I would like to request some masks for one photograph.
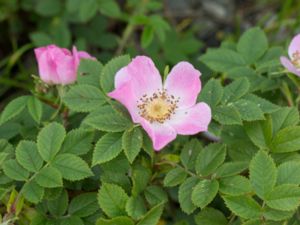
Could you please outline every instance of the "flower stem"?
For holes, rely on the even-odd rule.
[[[63,104],[62,97],[63,99],[64,91],[64,86],[59,86],[61,85],[57,86],[58,95],[58,99],[59,103],[57,108],[55,112],[54,112],[50,118],[50,121],[53,121],[59,114],[62,108]]]
[[[126,45],[130,38],[136,27],[136,23],[135,25],[132,20],[129,20],[129,21],[122,35],[121,42],[120,40],[119,45],[115,54],[116,55],[121,55]],[[140,14],[145,14],[145,9],[147,4],[149,0],[141,0],[140,3],[135,9],[131,17],[132,18],[134,18],[135,15]]]

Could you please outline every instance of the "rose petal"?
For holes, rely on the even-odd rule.
[[[39,75],[41,79],[42,80],[46,83],[50,83],[55,84],[59,83],[59,78],[56,71],[56,65],[51,56],[47,50],[46,46],[45,48],[41,48],[35,49],[35,54],[37,59],[38,65]]]
[[[298,76],[300,76],[300,69],[297,69],[287,57],[281,56],[283,57],[280,57],[281,64],[289,71],[292,73],[293,73]]]
[[[127,72],[127,67],[124,67],[122,68],[117,72],[115,76],[115,80],[114,84],[116,89],[120,87],[124,84],[130,81],[131,81],[131,77]]]
[[[74,64],[74,60],[73,57],[68,56],[64,56],[66,57],[61,58],[57,64],[56,66],[58,75],[60,80],[60,84],[66,85],[64,84],[70,84],[75,82],[77,78],[77,70]]]
[[[153,143],[153,146],[154,150],[158,151],[160,150],[176,138],[176,133],[175,129],[166,123],[161,124],[159,123],[151,123],[144,119],[142,119],[141,122],[142,127],[143,127],[151,139]]]
[[[201,85],[200,78],[201,73],[193,67],[190,63],[186,62],[181,62],[174,66],[167,78],[164,86],[168,93],[168,94],[173,95],[180,98],[179,101],[178,106],[184,108],[190,107],[195,104],[198,95],[201,89]]]
[[[135,94],[131,82],[126,82],[128,83],[123,83],[122,85],[118,86],[118,88],[107,94],[112,98],[113,98],[118,101],[126,107],[130,114],[134,122],[137,123],[139,122],[141,117],[139,116],[138,112],[137,103],[137,99],[138,99]]]
[[[93,57],[88,53],[84,51],[78,51],[75,45],[74,47],[73,45],[72,52],[74,58],[74,62],[76,67],[77,68],[80,62],[80,59],[83,58],[96,60],[97,59]]]
[[[193,135],[199,132],[203,131],[207,131],[209,123],[210,123],[211,119],[211,110],[209,106],[205,103],[201,102],[187,109],[180,109],[173,115],[171,119],[171,120],[167,122],[175,129],[178,134],[187,135]]]
[[[300,54],[300,34],[299,34],[295,36],[292,40],[289,46],[288,51],[289,56],[292,60],[293,56],[293,53],[296,53],[294,52],[299,51]]]
[[[159,72],[150,58],[145,56],[136,56],[126,67],[122,68],[119,72],[125,73],[121,77],[126,80],[129,79],[127,76],[130,76],[130,79],[133,84],[134,91],[138,97],[139,97],[145,94],[151,94],[157,90],[162,88],[162,81]],[[118,79],[117,84],[120,80],[120,76]]]

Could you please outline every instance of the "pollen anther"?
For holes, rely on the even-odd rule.
[[[294,65],[295,66],[298,68],[300,68],[300,53],[298,50],[292,54],[292,62]]]
[[[178,107],[177,105],[179,101],[179,98],[176,98],[172,95],[168,95],[166,89],[161,89],[163,90],[159,90],[151,95],[144,94],[140,99],[140,100],[137,106],[139,110],[139,115],[147,120],[151,123],[155,122],[162,123],[171,118],[171,117],[175,112],[175,111]]]

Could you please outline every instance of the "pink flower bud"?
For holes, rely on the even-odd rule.
[[[42,81],[48,84],[61,84],[63,85],[70,84],[76,81],[77,75],[77,71],[79,63],[81,58],[90,58],[95,59],[87,53],[82,51],[78,51],[74,45],[72,53],[67,49],[58,47],[54,45],[50,45],[48,46],[42,47],[34,49],[35,54],[38,64],[39,75]]]

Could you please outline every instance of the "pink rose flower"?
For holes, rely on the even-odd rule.
[[[134,122],[141,124],[152,140],[154,149],[159,150],[175,139],[177,134],[186,135],[192,135],[202,131],[206,131],[211,120],[211,109],[206,103],[202,102],[196,104],[197,97],[201,89],[200,77],[201,73],[197,70],[188,62],[181,62],[174,66],[163,85],[159,72],[151,59],[145,56],[138,56],[132,60],[130,64],[120,69],[115,76],[115,90],[107,94],[123,104],[128,110]]]
[[[50,45],[48,46],[42,47],[34,49],[35,54],[38,64],[39,75],[42,81],[48,84],[61,84],[63,85],[70,84],[76,81],[77,75],[77,69],[81,58],[93,58],[87,53],[83,51],[77,51],[76,47],[74,46],[71,53],[68,49],[58,47],[54,45]]]
[[[293,73],[298,76],[300,76],[300,34],[297,34],[292,40],[289,46],[288,50],[289,60],[288,58],[283,56],[281,57],[280,58],[281,63],[286,69],[292,73]]]

